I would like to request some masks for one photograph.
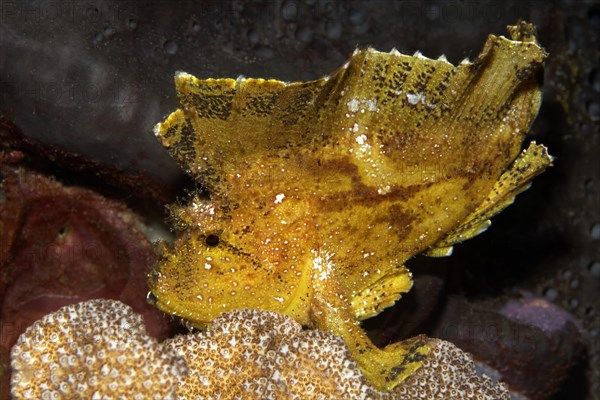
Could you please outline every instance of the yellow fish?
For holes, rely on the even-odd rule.
[[[411,273],[402,265],[415,254],[449,255],[453,245],[477,234],[489,226],[489,218],[511,203],[516,195],[553,161],[544,147],[533,142],[522,152],[521,145],[539,109],[541,98],[538,80],[547,54],[537,43],[530,23],[509,27],[511,39],[490,35],[479,57],[454,66],[443,57],[433,61],[418,53],[410,57],[393,50],[387,54],[370,49],[355,51],[349,61],[327,77],[313,81],[288,83],[261,79],[198,79],[181,71],[174,76],[181,107],[155,128],[155,133],[184,169],[207,189],[211,199],[194,196],[188,204],[171,208],[179,238],[172,247],[163,246],[163,257],[150,276],[150,286],[158,307],[201,328],[225,311],[241,308],[272,310],[289,315],[305,325],[333,332],[344,339],[369,382],[380,389],[391,389],[419,367],[428,350],[427,338],[419,337],[382,348],[376,347],[363,332],[359,321],[375,315],[396,301],[412,287]]]

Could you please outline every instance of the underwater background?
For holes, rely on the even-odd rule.
[[[444,54],[452,64],[478,54],[488,34],[505,34],[506,26],[522,19],[537,25],[539,42],[550,54],[545,67],[542,109],[532,129],[531,139],[546,145],[556,159],[553,167],[534,180],[532,188],[517,197],[516,203],[494,218],[489,231],[455,248],[454,256],[441,259],[415,258],[408,266],[417,276],[413,292],[394,307],[366,324],[380,343],[420,333],[448,339],[487,363],[497,359],[511,383],[534,399],[600,399],[600,63],[600,2],[560,0],[552,1],[328,1],[324,0],[248,1],[0,1],[0,115],[33,140],[52,147],[71,169],[85,164],[86,171],[99,171],[123,191],[140,191],[123,200],[139,204],[134,195],[146,199],[140,212],[161,216],[163,205],[183,196],[193,185],[155,138],[151,128],[177,106],[173,84],[174,71],[186,71],[200,78],[248,76],[294,81],[316,79],[333,71],[358,47],[373,47],[383,52],[395,48],[406,55],[419,51],[432,59]],[[560,367],[574,365],[568,372]]]

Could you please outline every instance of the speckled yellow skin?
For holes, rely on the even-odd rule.
[[[408,56],[396,52],[382,53],[369,49],[355,52],[351,59],[327,78],[301,83],[239,78],[199,80],[189,74],[178,73],[175,80],[182,107],[155,128],[157,135],[183,167],[209,190],[211,200],[194,197],[188,204],[171,208],[179,236],[173,248],[163,248],[164,255],[149,280],[158,307],[201,327],[225,311],[246,307],[277,311],[291,316],[303,324],[334,332],[345,340],[366,377],[378,388],[390,389],[420,366],[420,361],[428,349],[426,339],[418,338],[381,349],[374,346],[361,329],[359,321],[379,313],[412,287],[411,273],[402,265],[408,258],[423,252],[434,256],[449,255],[452,245],[475,235],[489,225],[488,218],[510,203],[532,178],[552,162],[544,148],[534,143],[517,159],[525,136],[539,108],[541,96],[536,78],[547,54],[536,44],[531,25],[523,24],[509,29],[513,40],[490,35],[479,58],[454,66],[443,59],[431,60],[420,55]]]

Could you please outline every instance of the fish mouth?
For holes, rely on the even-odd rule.
[[[157,288],[150,285],[150,290],[147,295],[147,302],[166,314],[176,319],[179,319],[181,323],[191,328],[205,329],[209,322],[192,318],[194,314],[184,308],[172,306],[170,300],[164,301],[160,299],[163,297],[161,293]]]

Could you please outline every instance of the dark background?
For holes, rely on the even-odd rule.
[[[137,174],[166,187],[182,180],[182,172],[152,135],[152,126],[177,107],[172,77],[178,69],[203,78],[245,76],[307,81],[326,74],[339,67],[357,46],[387,51],[394,47],[406,54],[419,50],[432,59],[444,54],[452,64],[477,55],[489,33],[506,34],[505,27],[521,18],[537,25],[540,42],[550,54],[545,71],[544,103],[533,129],[532,139],[545,144],[556,158],[555,167],[536,179],[531,189],[519,196],[515,204],[494,219],[490,231],[456,248],[453,257],[435,261],[435,268],[457,271],[460,294],[475,299],[509,296],[529,291],[566,309],[580,320],[587,351],[558,398],[600,399],[599,295],[600,291],[600,46],[600,3],[589,1],[458,1],[331,1],[323,0],[249,1],[0,1],[0,113],[23,130],[26,135],[127,173]]]

